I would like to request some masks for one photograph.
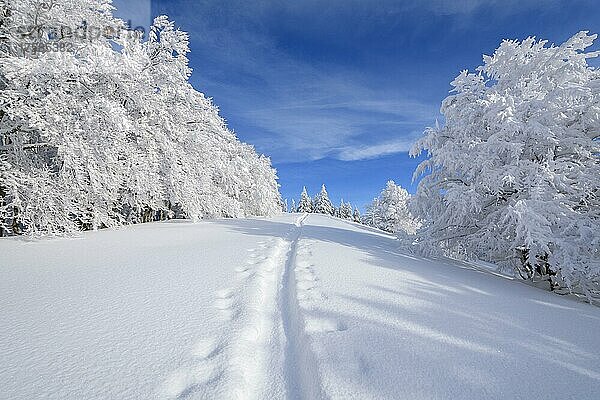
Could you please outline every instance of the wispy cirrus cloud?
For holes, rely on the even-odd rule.
[[[375,7],[372,3],[356,0],[330,0],[327,4],[314,0],[292,2],[275,0],[222,2],[215,0],[195,1],[187,0],[184,7],[169,8],[169,14],[191,34],[192,58],[195,71],[192,79],[197,86],[215,98],[225,116],[243,139],[256,145],[259,151],[272,155],[277,162],[296,161],[303,159],[373,157],[406,150],[408,142],[439,116],[439,103],[443,97],[443,91],[435,96],[421,94],[417,85],[428,86],[417,70],[429,68],[426,64],[413,64],[402,60],[422,55],[420,41],[429,39],[428,25],[431,19],[449,15],[454,17],[444,22],[457,24],[483,9],[504,14],[539,4],[543,0],[481,0],[381,1]],[[442,80],[441,87],[453,78],[452,74],[466,66],[462,65]],[[397,28],[411,22],[409,31]],[[370,53],[368,48],[380,46],[380,50]],[[386,65],[395,62],[404,62],[395,69],[393,65]],[[433,45],[428,51],[435,53],[438,49]],[[394,32],[402,32],[404,36],[394,36]],[[553,4],[564,0],[548,0]],[[423,21],[415,24],[415,17]]]
[[[270,146],[279,154],[289,153],[292,160],[297,156],[302,158],[315,159],[327,157],[349,160],[350,149],[354,147],[364,149],[380,142],[387,148],[385,154],[406,151],[415,136],[414,132],[429,124],[436,117],[437,107],[408,99],[393,93],[374,93],[368,88],[353,84],[350,79],[343,87],[337,84],[331,85],[333,78],[322,80],[312,100],[298,101],[291,97],[284,96],[267,107],[249,109],[240,115],[248,123],[263,129],[263,134],[252,141],[261,147]],[[404,146],[389,147],[390,138],[403,137]],[[369,158],[378,156],[377,152],[371,151]]]
[[[354,161],[371,159],[380,157],[409,151],[414,141],[418,135],[416,132],[412,135],[387,142],[369,145],[359,145],[346,147],[339,150],[336,157],[344,161]]]
[[[189,3],[189,7],[198,7],[198,11],[189,10],[184,18],[195,15],[191,31],[192,59],[196,61],[193,82],[216,99],[229,123],[243,139],[255,145],[260,151],[273,156],[279,162],[320,159],[326,157],[341,158],[340,150],[353,146],[363,146],[389,142],[392,138],[405,135],[431,123],[438,114],[438,104],[424,102],[393,86],[372,85],[370,74],[344,64],[310,60],[292,51],[278,41],[278,35],[270,33],[270,26],[277,24],[276,15],[290,13],[307,13],[306,9],[288,2],[245,2],[209,7]],[[322,6],[312,11],[325,10]],[[174,15],[174,20],[179,21],[179,15]]]

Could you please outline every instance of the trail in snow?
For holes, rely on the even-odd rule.
[[[213,305],[221,315],[223,323],[220,330],[222,334],[218,337],[209,337],[199,342],[194,353],[199,358],[191,366],[174,372],[165,381],[160,392],[163,398],[178,399],[214,397],[232,399],[282,398],[285,391],[283,376],[274,374],[272,370],[283,363],[279,356],[282,339],[277,314],[277,302],[278,288],[281,277],[281,266],[285,261],[287,245],[286,240],[273,238],[262,242],[258,247],[250,249],[245,263],[235,268],[237,285],[219,290]]]
[[[302,226],[308,214],[306,214],[295,222],[296,229],[291,242],[283,280],[281,300],[281,313],[286,340],[285,357],[286,365],[287,399],[324,399],[319,378],[318,365],[311,348],[309,340],[305,333],[305,323],[299,308],[299,300],[297,294],[297,285],[301,286],[305,280],[298,281],[296,271],[297,267],[297,248],[301,236]]]
[[[217,338],[207,338],[196,345],[193,354],[198,360],[187,367],[173,372],[165,381],[161,390],[162,397],[176,399],[204,397],[209,393],[215,393],[219,398],[236,399],[325,399],[320,387],[317,364],[304,331],[304,322],[301,315],[296,294],[296,253],[305,215],[298,218],[288,231],[285,238],[269,239],[250,251],[246,264],[236,268],[239,284],[237,288],[226,288],[218,291],[213,305],[220,313],[224,322],[223,335]]]

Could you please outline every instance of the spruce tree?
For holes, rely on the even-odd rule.
[[[324,214],[330,215],[334,215],[335,210],[329,198],[325,185],[323,183],[320,193],[315,196],[314,205],[314,212]]]
[[[346,203],[342,200],[340,204],[339,210],[338,213],[338,217],[342,219],[352,219],[352,207],[350,203]]]
[[[312,213],[313,211],[313,206],[312,201],[309,195],[308,195],[306,187],[303,187],[303,190],[301,194],[301,198],[297,209],[297,212],[302,213]]]
[[[359,223],[361,223],[361,216],[359,211],[358,208],[354,208],[353,217],[353,221]]]
[[[343,207],[344,203],[343,199],[341,199],[339,207],[334,207],[334,213],[333,215],[338,218],[342,218],[341,215],[341,214]]]

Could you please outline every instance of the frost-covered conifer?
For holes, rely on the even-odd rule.
[[[300,200],[297,208],[297,212],[302,213],[312,213],[313,211],[313,206],[312,201],[309,195],[308,194],[306,187],[303,187],[303,191],[302,191]]]
[[[329,198],[325,185],[323,184],[319,193],[315,197],[313,202],[314,206],[314,212],[324,214],[330,215],[334,215],[335,209]]]
[[[361,219],[360,210],[359,212],[358,208],[354,208],[354,211],[352,216],[352,220],[357,223],[361,223],[362,221],[362,217]]]
[[[342,219],[352,219],[352,205],[349,203],[345,203],[342,198],[339,208],[337,210],[338,215],[337,216]]]

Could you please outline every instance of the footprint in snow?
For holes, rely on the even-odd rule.
[[[316,281],[319,279],[309,270],[305,269],[297,272],[297,280],[300,281]]]
[[[221,298],[223,299],[232,297],[234,293],[234,290],[231,288],[225,288],[227,289],[223,289],[219,290],[216,292],[217,298]]]
[[[253,253],[249,255],[249,259],[263,261],[267,259],[267,257],[263,255],[263,254],[259,252],[260,253]]]
[[[257,275],[262,278],[264,278],[268,280],[270,280],[275,277],[275,270],[272,266],[270,266],[261,268],[257,271]]]
[[[236,317],[238,311],[236,305],[235,299],[233,297],[233,289],[227,288],[218,291],[213,306],[220,312],[219,315],[221,319],[225,321],[229,321]]]
[[[246,281],[254,277],[256,273],[255,271],[248,266],[243,266],[235,269],[235,271],[239,280]]]
[[[218,309],[219,310],[227,310],[231,309],[234,305],[234,301],[231,297],[227,297],[225,298],[218,298],[213,302],[214,307]]]
[[[221,342],[215,338],[205,338],[195,343],[192,350],[192,355],[200,359],[208,359],[212,358],[221,352],[223,346]]]
[[[307,268],[311,266],[311,264],[305,261],[297,261],[296,266],[301,269]]]
[[[228,322],[233,320],[234,319],[238,316],[238,312],[234,310],[228,309],[226,310],[220,310],[219,315],[219,319],[224,322]]]
[[[250,265],[255,265],[260,264],[266,261],[268,258],[264,256],[256,256],[254,255],[250,257],[247,262]]]
[[[264,341],[265,337],[267,334],[268,330],[266,321],[261,320],[256,322],[252,325],[246,327],[242,333],[241,336],[242,339],[248,342],[260,343]]]
[[[312,280],[302,280],[297,282],[297,286],[300,291],[309,291],[315,288],[316,286],[314,281]]]
[[[336,320],[323,318],[307,318],[305,324],[305,331],[310,334],[311,333],[315,333],[326,332],[324,333],[344,331],[348,329],[347,325],[344,322]]]
[[[184,399],[201,389],[201,386],[204,385],[217,378],[219,374],[218,368],[214,365],[206,363],[189,368],[182,368],[170,374],[163,384],[161,390],[163,396],[168,399]]]

